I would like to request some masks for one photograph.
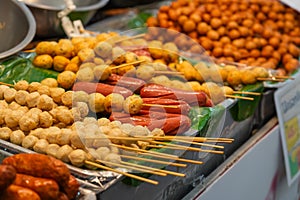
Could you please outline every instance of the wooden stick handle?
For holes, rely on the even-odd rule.
[[[186,164],[176,163],[163,161],[159,160],[155,160],[141,157],[133,156],[123,155],[121,155],[119,156],[127,159],[138,160],[142,161],[155,163],[160,164],[166,165],[167,167],[167,165],[179,167],[184,167],[188,166]]]
[[[180,106],[176,105],[168,105],[154,104],[150,104],[144,103],[141,105],[151,107],[157,107],[172,108],[177,108]]]
[[[86,164],[97,167],[98,168],[99,168],[110,171],[118,173],[128,177],[132,178],[145,182],[156,185],[158,185],[158,181],[156,181],[142,177],[127,173],[128,172],[123,172],[119,170],[114,169],[100,164],[89,161],[85,161]]]
[[[161,176],[166,176],[167,174],[165,173],[157,172],[152,169],[151,170],[139,168],[132,166],[128,166],[123,163],[126,163],[122,161],[119,163],[112,162],[101,160],[96,160],[97,162],[102,163],[106,165],[110,165],[123,168],[128,169],[135,170],[140,172],[153,174]]]
[[[153,151],[149,151],[141,149],[138,149],[130,147],[119,145],[113,144],[109,144],[112,146],[113,146],[123,149],[134,151],[140,152],[153,154],[154,155],[159,155],[167,157],[165,158],[173,159],[177,159],[178,157],[179,156],[163,153]]]
[[[253,101],[255,99],[251,97],[248,97],[239,96],[231,95],[227,95],[226,93],[225,97],[230,98],[234,98],[238,99],[249,100]]]
[[[130,63],[125,63],[117,66],[113,66],[109,68],[111,69],[115,69],[125,67],[125,66],[138,64],[146,61],[144,60],[137,60],[139,61],[135,61]]]
[[[140,168],[151,170],[152,170],[163,173],[170,174],[176,176],[184,177],[185,175],[186,174],[180,173],[179,173],[167,170],[159,169],[151,167],[140,165],[132,163],[127,162],[123,162],[123,160],[121,163],[135,167]]]
[[[232,93],[237,94],[247,94],[252,95],[259,96],[262,94],[260,93],[255,92],[241,91],[235,91]]]

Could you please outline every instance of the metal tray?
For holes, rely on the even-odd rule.
[[[120,174],[109,171],[103,170],[92,170],[80,168],[73,166],[69,164],[66,164],[70,170],[73,175],[79,180],[83,188],[86,188],[95,192],[95,193],[99,193],[104,191],[118,182],[124,177]],[[207,131],[213,137],[218,137],[222,134],[221,132],[224,126],[226,118],[226,114],[231,107],[236,103],[236,100],[231,99],[227,99],[221,103],[225,110],[224,115],[221,120],[215,121],[212,120],[210,125]],[[35,153],[34,151],[1,139],[0,140],[0,150],[9,153],[7,154],[28,153]],[[210,156],[206,153],[191,154],[180,150],[173,150],[171,153],[180,157],[190,157],[197,160],[204,159],[210,159]],[[191,129],[182,135],[189,136],[196,136],[199,132],[195,130]],[[172,169],[172,171],[177,171],[177,169]],[[125,169],[121,169],[119,170],[126,171]],[[187,170],[186,173],[190,173]]]
[[[69,164],[66,164],[70,171],[72,175],[73,175],[78,179],[81,184],[83,188],[86,188],[95,192],[96,193],[98,193],[106,189],[116,182],[121,176],[118,174],[110,171],[100,170],[90,170],[76,167]],[[11,155],[21,153],[36,153],[36,152],[14,144],[0,139],[0,148],[1,152],[6,152],[7,155]]]
[[[85,183],[82,183],[82,180],[78,179],[77,180],[80,184],[79,193],[75,200],[96,200],[96,193],[93,191],[83,187],[84,185],[85,187]],[[1,150],[0,148],[0,164],[4,158],[7,157],[12,156],[13,154],[8,152],[4,150]]]
[[[232,138],[236,140],[233,143],[224,145],[224,155],[210,154],[211,153],[204,155],[198,152],[187,151],[181,156],[184,158],[204,161],[202,165],[189,164],[186,168],[178,168],[167,166],[166,169],[186,174],[186,177],[178,177],[174,176],[160,177],[154,175],[149,178],[159,181],[159,185],[155,186],[147,183],[142,183],[137,186],[129,185],[119,179],[115,184],[111,185],[108,189],[98,194],[96,198],[106,200],[121,198],[125,200],[133,200],[138,199],[153,200],[151,199],[160,200],[178,200],[185,196],[196,185],[203,180],[215,169],[221,164],[237,149],[251,137],[251,135],[253,124],[253,116],[250,117],[243,121],[238,122],[233,119],[230,110],[231,103],[226,110],[223,117],[224,119],[224,126],[222,126],[221,132],[217,134],[218,136]]]

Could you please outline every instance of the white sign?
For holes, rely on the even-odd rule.
[[[281,2],[282,2],[294,9],[298,11],[299,13],[300,11],[300,1],[298,0],[281,0]]]
[[[288,184],[290,185],[299,177],[300,173],[300,77],[299,75],[295,77],[295,80],[290,82],[276,91],[274,96],[275,100],[276,109],[279,122],[281,137],[283,152],[285,163],[286,172]]]

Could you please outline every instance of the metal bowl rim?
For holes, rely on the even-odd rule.
[[[26,36],[24,37],[22,41],[15,46],[8,50],[4,52],[0,53],[0,59],[7,57],[16,53],[20,51],[24,48],[31,42],[35,35],[36,31],[36,23],[33,15],[27,6],[23,3],[19,1],[15,0],[11,1],[23,11],[23,12],[28,21],[29,26],[28,29]]]
[[[79,7],[76,7],[75,11],[77,11],[81,12],[95,10],[105,6],[108,2],[110,0],[101,0],[97,3],[92,5]],[[48,10],[53,11],[60,11],[64,9],[66,7],[64,6],[56,7],[45,5],[34,3],[26,2],[26,0],[22,0],[26,5],[31,7],[36,8]]]

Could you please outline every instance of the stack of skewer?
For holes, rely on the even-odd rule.
[[[160,166],[166,166],[187,167],[187,163],[191,164],[195,164],[199,165],[204,163],[198,160],[186,159],[179,156],[169,153],[165,153],[157,151],[153,151],[153,149],[170,149],[186,151],[194,151],[198,152],[218,154],[222,155],[223,153],[224,146],[217,144],[210,144],[213,143],[232,143],[235,139],[225,138],[212,138],[200,137],[178,136],[147,136],[143,137],[112,137],[109,139],[135,140],[144,141],[150,141],[151,145],[147,145],[151,150],[138,149],[126,146],[119,145],[115,144],[110,145],[123,150],[128,151],[135,153],[135,156],[129,155],[119,155],[122,159],[119,163],[107,161],[97,159],[92,161],[86,159],[85,164],[98,168],[115,172],[131,178],[135,179],[152,184],[157,185],[158,181],[143,177],[130,173],[124,171],[116,168],[122,168],[139,173],[147,173],[156,175],[160,176],[164,176],[171,175],[181,177],[185,177],[185,174],[165,169]],[[199,148],[199,146],[203,146],[212,148],[220,150],[205,149]],[[159,164],[160,167],[149,166],[149,163]],[[141,161],[139,162],[143,164],[136,164],[136,161]],[[193,147],[189,146],[193,144]],[[135,161],[134,163],[130,161]]]

